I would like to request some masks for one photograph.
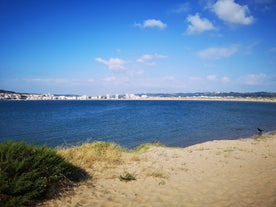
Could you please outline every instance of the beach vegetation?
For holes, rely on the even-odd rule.
[[[142,160],[137,156],[136,157],[135,155],[131,157],[131,161],[138,162]]]
[[[188,172],[190,170],[186,167],[180,167],[179,169],[185,172]]]
[[[187,167],[187,162],[186,164],[185,162],[181,164],[181,168],[180,166],[179,169],[185,172],[189,171],[189,169]]]
[[[197,149],[195,150],[197,151],[201,151],[210,150],[210,148],[201,147]]]
[[[103,167],[109,167],[116,166],[123,163],[122,155],[126,150],[116,144],[107,142],[94,142],[90,143],[85,143],[81,145],[67,148],[59,148],[57,149],[57,153],[74,164],[82,168],[87,169],[91,169],[96,164],[100,164],[100,162]]]
[[[166,179],[170,177],[161,169],[157,170],[156,170],[150,173],[148,173],[148,177],[149,176],[157,178],[161,178]]]
[[[167,183],[163,180],[162,180],[157,184],[161,185],[165,185]]]
[[[32,205],[39,200],[52,197],[58,195],[58,191],[74,184],[74,182],[79,182],[88,178],[88,174],[83,170],[70,163],[56,153],[56,151],[45,146],[38,146],[30,145],[20,142],[7,141],[0,144],[0,206],[21,206]]]
[[[231,152],[235,151],[235,148],[233,147],[226,147],[228,148],[224,149],[224,152],[232,153]]]
[[[148,151],[151,147],[165,147],[165,145],[163,145],[157,142],[158,143],[148,143],[142,144],[136,147],[133,151],[137,153],[144,153]]]
[[[138,176],[134,173],[130,173],[126,171],[124,173],[119,176],[119,179],[122,181],[127,181],[125,182],[136,180],[136,176]]]

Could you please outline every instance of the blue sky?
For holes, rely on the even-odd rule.
[[[276,0],[181,0],[93,0],[89,1],[79,0],[72,1],[54,0],[0,0],[0,89],[12,90],[22,92],[99,95],[110,94],[158,92],[170,93],[179,92],[232,91],[246,92],[259,91],[276,91]]]

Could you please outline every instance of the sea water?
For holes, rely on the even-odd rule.
[[[258,133],[257,128],[263,129],[266,131],[271,131],[276,130],[276,103],[262,102],[215,101],[125,101],[118,100],[114,101],[0,101],[0,142],[7,140],[22,140],[27,143],[31,143],[41,145],[45,144],[51,147],[63,145],[73,145],[89,141],[103,141],[114,142],[128,148],[132,148],[143,143],[156,142],[169,146],[173,146],[182,147],[211,140],[224,139],[235,139],[253,136]]]

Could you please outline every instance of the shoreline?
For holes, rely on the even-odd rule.
[[[225,98],[227,97],[221,98],[222,97],[214,98],[208,98],[188,97],[180,97],[182,98],[174,97],[148,97],[150,98],[146,98],[126,99],[88,99],[86,100],[82,99],[78,100],[72,99],[73,100],[68,99],[64,100],[58,99],[47,99],[43,100],[39,99],[1,99],[0,101],[207,101],[236,102],[259,102],[276,103],[276,98]]]
[[[103,145],[105,150],[99,152],[99,148],[93,152],[95,145],[87,144],[66,149],[59,149],[59,153],[74,164],[81,166],[92,175],[93,179],[83,183],[72,190],[63,194],[58,198],[47,201],[38,206],[145,206],[268,206],[275,206],[276,202],[276,132],[270,132],[258,137],[233,140],[210,141],[183,148],[170,147],[146,144],[131,152],[119,148],[112,144]],[[126,175],[133,176],[133,180],[122,180]]]
[[[163,98],[157,97],[159,98],[155,98],[151,97],[153,98],[149,98],[131,99],[118,99],[121,100],[128,100],[133,101],[131,100],[138,101],[175,101],[220,101],[224,102],[222,101],[245,102],[270,102],[275,103],[276,101],[276,99],[264,98],[200,98],[194,97],[196,98],[190,97],[186,97],[188,98],[183,97],[179,98]],[[116,101],[117,100],[111,99],[106,99],[108,100],[112,100]]]

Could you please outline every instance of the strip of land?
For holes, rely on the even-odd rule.
[[[92,179],[87,181],[76,187],[71,191],[67,191],[55,199],[43,202],[40,206],[137,206],[199,206],[216,206],[220,207],[227,206],[256,206],[269,207],[276,206],[276,133],[270,133],[259,137],[235,140],[212,141],[184,148],[172,148],[155,145],[144,145],[132,152],[126,151],[114,145],[105,143],[87,144],[66,149],[60,149],[58,153],[75,164],[83,168],[92,175]]]
[[[111,94],[97,96],[77,95],[56,95],[48,93],[49,94],[20,93],[16,92],[3,90],[0,90],[0,100],[200,100],[207,101],[205,100],[224,101],[237,101],[270,102],[276,102],[276,92],[254,92],[250,93],[228,92],[230,93],[224,92],[214,92],[192,93],[175,93],[169,94],[171,93],[149,94],[121,94],[109,95]]]

